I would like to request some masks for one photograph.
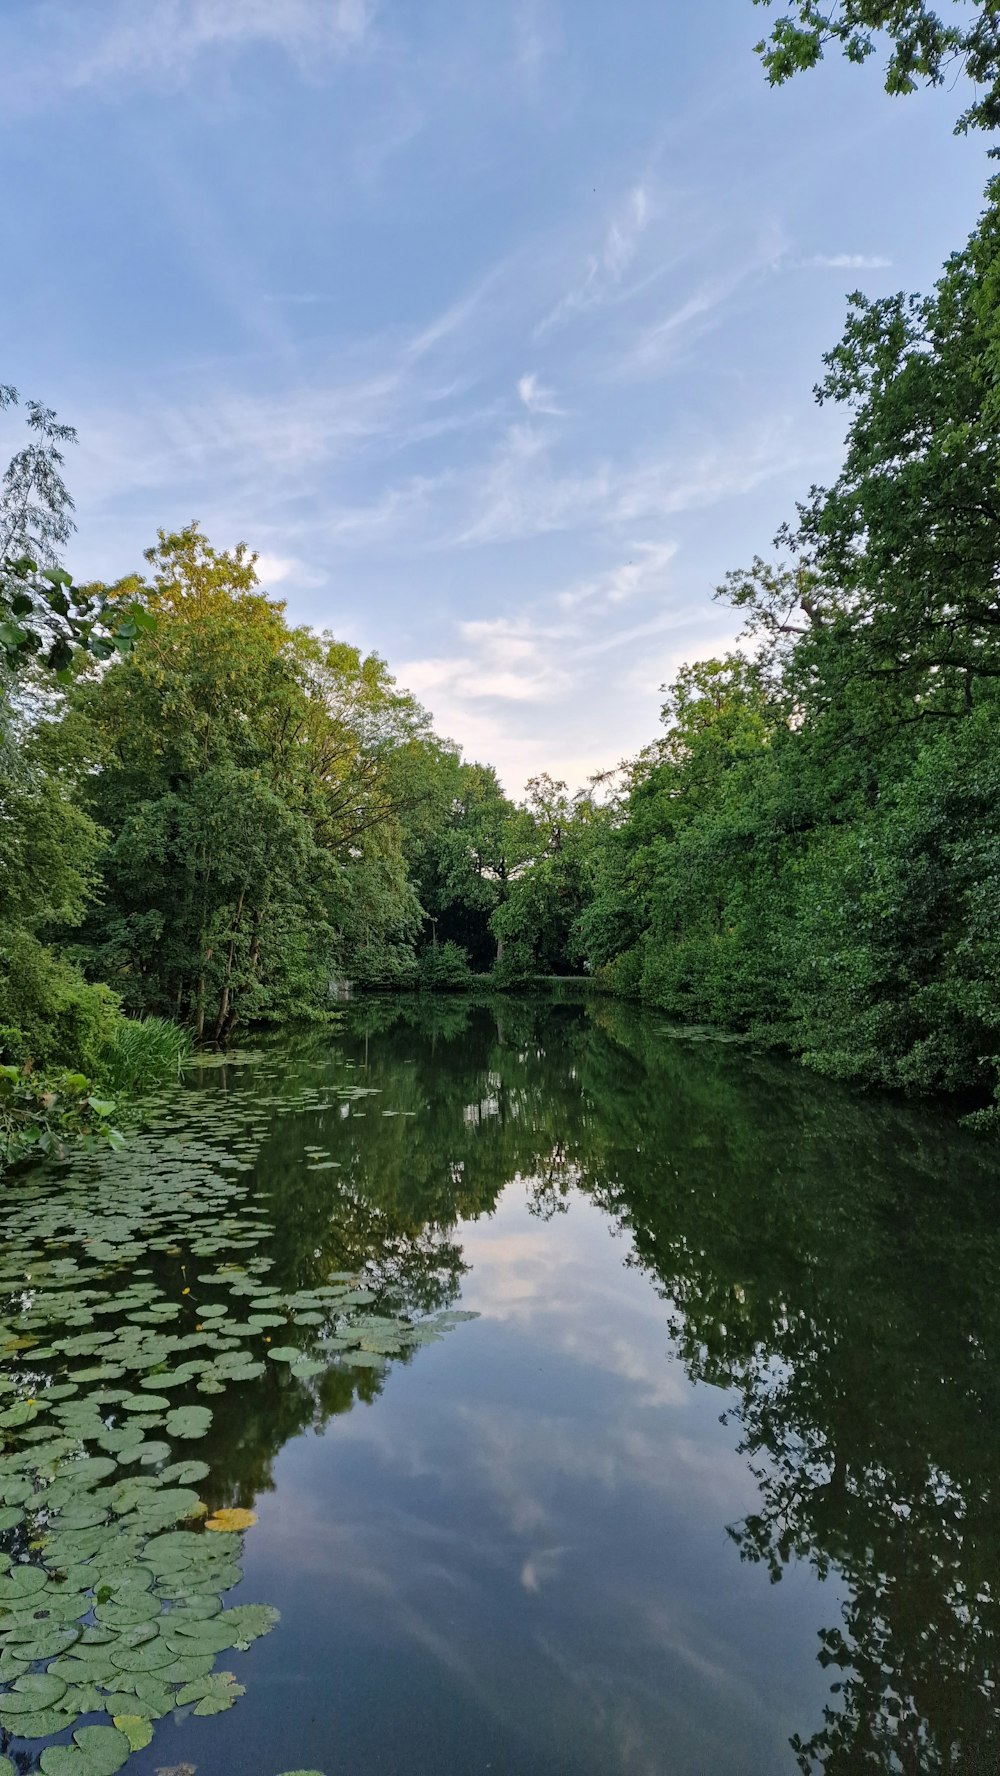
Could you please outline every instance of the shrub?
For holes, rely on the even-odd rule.
[[[449,940],[426,951],[419,961],[419,987],[424,990],[460,990],[471,984],[472,976],[468,953],[458,944]]]
[[[122,1145],[122,1136],[109,1122],[115,1104],[91,1093],[88,1077],[63,1070],[45,1072],[15,1065],[0,1065],[0,1169],[36,1154],[61,1158],[68,1139],[116,1147]]]

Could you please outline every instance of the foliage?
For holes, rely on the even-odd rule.
[[[85,1140],[88,1144],[99,1143],[114,1147],[122,1139],[109,1120],[114,1113],[114,1102],[92,1094],[90,1081],[84,1076],[63,1070],[44,1072],[11,1064],[0,1064],[0,1171],[17,1161],[38,1155],[62,1157],[68,1141]]]
[[[103,860],[104,896],[88,915],[80,951],[88,968],[111,981],[131,1010],[173,1016],[224,1042],[237,1024],[322,1014],[331,976],[354,972],[376,979],[420,918],[401,860],[399,822],[410,798],[420,796],[412,781],[430,739],[426,715],[391,680],[382,662],[327,638],[289,630],[281,606],[258,589],[254,559],[244,547],[218,553],[193,525],[148,551],[151,578],[129,588],[155,615],[157,628],[132,655],[101,674],[80,675],[68,695],[66,714],[47,731],[44,744],[52,768],[73,774],[78,793],[109,837]]]
[[[93,821],[71,800],[66,783],[37,771],[8,723],[6,740],[0,735],[0,996],[0,1060],[49,1066],[66,1065],[95,1077],[102,1073],[101,1057],[114,1037],[118,1002],[105,985],[87,983],[77,967],[43,940],[52,926],[70,927],[78,923],[96,886],[102,834]]]
[[[168,1020],[149,1016],[138,1018],[119,1017],[101,1054],[101,1070],[112,1089],[128,1094],[140,1092],[151,1084],[175,1080],[193,1057],[193,1046],[188,1032]]]
[[[974,0],[960,5],[957,19],[953,10],[949,22],[931,9],[926,0],[844,0],[832,7],[827,0],[787,0],[790,12],[776,21],[770,38],[756,45],[771,84],[779,86],[801,70],[814,67],[822,58],[826,44],[837,44],[850,62],[862,63],[875,53],[878,37],[887,36],[891,46],[885,80],[886,91],[895,95],[912,93],[920,83],[936,86],[964,74],[980,91],[956,124],[956,133],[975,127],[994,129],[1000,121],[1000,13],[993,0]],[[774,0],[753,0],[756,5],[770,6]]]
[[[722,592],[744,615],[758,658],[706,662],[683,671],[664,710],[666,734],[636,763],[625,807],[610,826],[577,928],[586,956],[610,986],[682,1015],[781,1040],[819,1071],[869,1084],[990,1099],[1000,1084],[1000,1033],[992,989],[1000,947],[1000,834],[997,769],[1000,747],[1000,407],[996,395],[998,336],[994,291],[1000,278],[1000,183],[993,183],[982,224],[927,299],[852,300],[844,340],[829,356],[819,399],[837,399],[851,414],[843,471],[831,488],[815,488],[778,540],[784,558],[731,576]]]
[[[473,979],[467,952],[458,944],[449,940],[426,949],[419,963],[419,984],[422,989],[439,990],[461,989],[469,985]]]
[[[109,601],[99,589],[75,587],[72,577],[57,561],[56,551],[69,540],[73,527],[73,502],[62,478],[63,444],[77,441],[75,429],[58,421],[53,410],[38,401],[27,402],[27,423],[33,439],[11,458],[0,489],[0,668],[17,675],[36,659],[65,681],[79,649],[101,661],[128,651],[152,619],[141,607],[129,601]],[[0,412],[18,404],[18,392],[9,385],[0,385]]]

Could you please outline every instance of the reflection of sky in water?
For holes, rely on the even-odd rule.
[[[390,1371],[382,1397],[287,1445],[275,1465],[276,1491],[259,1498],[260,1525],[248,1539],[245,1594],[273,1601],[284,1611],[281,1630],[255,1649],[249,1694],[216,1737],[199,1721],[200,1768],[268,1773],[283,1768],[292,1722],[296,1756],[327,1772],[451,1773],[634,1772],[638,1776],[754,1776],[795,1769],[788,1735],[814,1726],[828,1697],[827,1679],[816,1663],[817,1628],[837,1615],[837,1600],[800,1567],[773,1589],[763,1568],[742,1566],[724,1527],[757,1505],[757,1489],[720,1418],[726,1396],[688,1381],[669,1348],[666,1308],[645,1276],[624,1266],[629,1244],[588,1200],[572,1195],[569,1212],[545,1223],[528,1214],[524,1186],[512,1184],[493,1215],[460,1229],[469,1273],[462,1302],[483,1315]]]

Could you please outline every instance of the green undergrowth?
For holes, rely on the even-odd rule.
[[[0,1026],[0,1170],[36,1156],[62,1158],[69,1147],[80,1142],[87,1150],[119,1147],[123,1138],[117,1123],[129,1121],[143,1095],[177,1078],[195,1054],[189,1033],[158,1016],[132,1019],[118,1016],[112,1020],[86,1071],[50,1063],[37,1065],[24,1032],[15,1026]]]

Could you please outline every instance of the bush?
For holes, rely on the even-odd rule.
[[[0,1065],[0,1171],[14,1162],[38,1155],[61,1158],[68,1140],[119,1147],[123,1138],[108,1120],[115,1108],[114,1103],[92,1094],[87,1076],[61,1070],[47,1073],[13,1065]]]
[[[102,1058],[112,1043],[120,1017],[118,997],[105,985],[87,983],[80,971],[24,929],[7,929],[0,936],[0,1060],[17,1064],[29,1062],[38,1067],[69,1067],[91,1078],[102,1078]]]
[[[421,990],[442,991],[463,989],[470,985],[473,979],[468,954],[459,944],[449,940],[426,951],[419,960],[419,985]]]

